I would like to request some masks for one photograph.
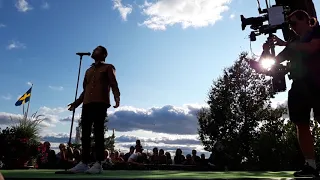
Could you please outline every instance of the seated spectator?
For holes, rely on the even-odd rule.
[[[141,153],[141,160],[138,159],[138,162],[140,162],[144,164],[149,164],[150,163],[150,159],[149,161],[147,153]]]
[[[183,163],[183,165],[196,165],[196,164],[192,158],[193,157],[189,154],[187,154],[186,157],[186,159]]]
[[[165,153],[166,159],[166,164],[173,164],[172,157],[171,159],[171,154],[168,152]]]
[[[110,157],[109,156],[109,152],[106,148],[105,150],[105,154],[104,152],[105,158],[104,156],[105,159],[102,163],[103,170],[104,169],[110,169],[111,166],[112,168],[113,164],[113,163]]]
[[[167,159],[164,153],[164,151],[165,150],[161,149],[159,151],[159,164],[166,164],[167,163]]]
[[[150,158],[150,163],[155,164],[159,164],[159,155],[158,148],[154,147],[156,148],[153,148],[153,153],[151,157]]]
[[[111,157],[111,161],[115,164],[124,163],[124,161],[122,157],[120,157],[120,155],[118,151],[115,151],[113,157]]]
[[[197,164],[200,163],[200,158],[201,157],[197,156],[197,151],[196,150],[192,150],[192,157],[193,161]]]
[[[130,151],[124,155],[124,160],[127,162],[130,156],[134,153],[135,148],[136,147],[132,146],[130,147]]]
[[[174,160],[174,164],[181,164],[179,165],[184,164],[182,163],[186,160],[185,159],[184,155],[182,155],[182,150],[181,149],[177,149],[175,155]]]
[[[199,165],[200,164],[202,166],[207,166],[208,165],[208,161],[205,157],[205,154],[201,154],[200,161]]]
[[[78,164],[81,160],[81,154],[80,150],[76,148],[75,150],[74,148],[74,164]]]
[[[59,146],[59,150],[60,150],[58,154],[57,155],[58,163],[58,167],[61,167],[63,169],[67,169],[67,163],[68,165],[67,156],[67,150],[65,145],[61,143]]]
[[[124,158],[125,154],[122,152],[120,152],[120,156],[125,162]]]
[[[142,156],[142,153],[138,152],[136,153],[131,154],[131,155],[128,159],[128,163],[131,165],[141,165],[143,164],[140,160]]]
[[[66,157],[68,169],[73,167],[74,165],[74,157],[73,148],[68,146],[67,149],[66,153]]]
[[[143,150],[140,140],[136,140],[135,151],[138,152],[142,153]]]

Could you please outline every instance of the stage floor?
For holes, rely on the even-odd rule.
[[[55,174],[55,170],[37,170],[32,169],[28,170],[0,170],[6,180],[21,179],[70,179],[133,179],[243,179],[247,178],[262,179],[293,179],[293,172],[281,171],[283,172],[205,172],[183,171],[132,171],[116,170],[104,171],[103,174],[96,175],[78,174]]]

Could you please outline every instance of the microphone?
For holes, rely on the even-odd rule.
[[[77,53],[76,54],[76,55],[83,56],[90,56],[92,54],[89,52],[85,53],[83,52],[79,52]]]

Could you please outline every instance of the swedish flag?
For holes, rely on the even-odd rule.
[[[19,106],[29,101],[31,97],[32,86],[25,94],[21,96],[15,104],[15,106]]]

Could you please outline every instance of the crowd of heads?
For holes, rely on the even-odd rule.
[[[151,152],[144,150],[141,144],[140,140],[137,140],[135,145],[129,148],[129,152],[125,153],[117,150],[112,151],[105,149],[105,159],[103,163],[105,169],[115,166],[128,165],[168,165],[191,166],[206,166],[209,164],[214,164],[212,155],[208,158],[203,154],[198,155],[198,151],[194,150],[189,154],[184,155],[184,153],[181,149],[177,149],[173,157],[170,152],[166,152],[165,150],[154,147]],[[57,153],[53,150],[52,150],[49,142],[44,142],[39,149],[39,155],[37,159],[37,167],[46,169],[55,168],[63,168],[67,169],[72,167],[81,161],[81,148],[67,146],[63,144],[59,144],[59,150]],[[96,162],[95,153],[91,153],[91,162]],[[95,152],[93,147],[92,152]]]

